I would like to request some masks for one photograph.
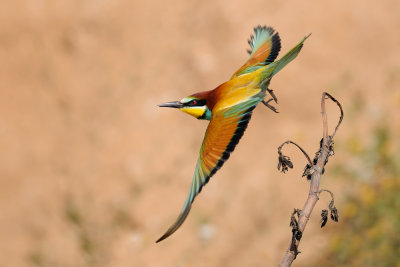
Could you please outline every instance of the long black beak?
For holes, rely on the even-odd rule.
[[[158,104],[159,107],[163,107],[178,108],[182,108],[183,106],[183,104],[181,102],[177,101],[173,101],[171,102],[167,102],[160,104]]]

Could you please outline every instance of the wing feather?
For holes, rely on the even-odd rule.
[[[249,41],[250,46],[252,50],[248,50],[250,57],[242,67],[233,74],[232,78],[240,75],[246,73],[251,72],[261,67],[269,64],[273,62],[277,57],[279,53],[281,48],[281,44],[279,34],[271,27],[259,26],[254,29],[254,36],[252,35]]]
[[[182,210],[176,221],[166,232],[163,236],[159,238],[156,242],[160,242],[175,232],[182,224],[188,215],[195,197],[199,194],[204,186],[209,180],[223,165],[235,148],[246,129],[251,118],[252,112],[256,105],[262,99],[254,98],[250,100],[218,112],[214,115],[208,126],[200,152],[191,186]]]

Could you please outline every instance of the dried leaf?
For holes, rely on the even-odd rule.
[[[287,170],[288,172],[288,168],[293,168],[293,164],[290,159],[290,158],[281,154],[279,155],[278,164],[278,170],[279,170],[284,173],[286,173]]]
[[[315,170],[314,170],[313,166],[310,165],[310,163],[307,163],[304,169],[304,171],[302,175],[302,177],[307,176],[307,180],[311,180],[311,177]]]
[[[320,224],[321,222],[321,228],[325,226],[328,220],[328,210],[324,210],[326,209],[322,210],[321,215],[321,219]]]
[[[338,222],[338,211],[336,207],[333,207],[331,210],[331,219],[336,222]]]
[[[335,155],[333,146],[334,142],[332,138],[332,136],[330,136],[329,139],[330,140],[329,145],[329,149],[328,147],[329,151],[329,156],[331,156]]]
[[[298,219],[300,215],[301,210],[299,209],[294,209],[293,214],[292,212],[290,223],[290,227],[292,227],[292,231],[293,235],[294,238],[299,241],[300,240],[302,236],[302,232],[299,230]],[[297,214],[297,219],[296,217]]]
[[[296,218],[295,215],[298,214],[298,210],[296,209],[294,209],[293,213],[291,215],[290,224],[289,226],[295,229],[299,228],[298,227],[298,223]]]

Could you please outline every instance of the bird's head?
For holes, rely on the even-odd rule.
[[[189,96],[184,98],[179,101],[166,102],[158,105],[160,107],[164,107],[177,108],[186,113],[198,119],[210,120],[211,118],[211,110],[208,108],[206,99],[197,97],[195,96]]]

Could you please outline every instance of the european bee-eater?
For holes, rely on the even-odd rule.
[[[208,125],[202,145],[189,192],[180,215],[172,226],[155,242],[160,242],[175,232],[182,224],[188,215],[195,197],[200,193],[203,187],[209,180],[223,165],[240,140],[247,126],[255,107],[261,102],[276,112],[275,108],[267,104],[273,99],[277,102],[276,98],[271,89],[268,88],[271,78],[296,57],[300,51],[304,42],[309,36],[304,37],[299,43],[280,59],[275,61],[281,48],[280,38],[278,34],[272,27],[254,27],[254,33],[249,40],[250,48],[249,52],[250,56],[246,63],[235,72],[230,80],[209,91],[199,92],[183,98],[179,101],[167,102],[158,106],[176,108],[196,118],[210,121]],[[263,100],[268,92],[273,98],[266,102]]]

